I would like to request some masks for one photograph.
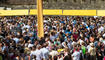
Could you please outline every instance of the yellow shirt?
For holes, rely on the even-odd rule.
[[[64,51],[64,49],[59,49],[56,51],[60,52]]]

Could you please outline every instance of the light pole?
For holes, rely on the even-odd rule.
[[[42,0],[37,0],[37,21],[38,27],[37,25],[38,33],[37,34],[39,38],[44,37],[44,33],[43,24],[43,11]]]

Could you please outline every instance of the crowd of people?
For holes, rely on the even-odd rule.
[[[7,17],[0,17],[0,60],[105,60],[105,17],[90,16],[86,17],[88,16],[44,16],[44,37],[40,38],[38,38],[37,33],[37,25],[38,27],[37,21],[37,17],[35,16],[11,16]]]

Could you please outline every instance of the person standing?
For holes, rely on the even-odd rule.
[[[93,43],[91,43],[90,46],[91,46],[89,50],[90,58],[90,60],[96,60],[96,48],[95,48]]]
[[[76,46],[75,49],[76,50],[72,55],[73,60],[80,60],[80,52],[78,52],[78,48]]]
[[[102,47],[101,42],[98,42],[98,44],[96,48],[96,52],[97,60],[103,60],[103,53],[102,55],[103,51],[102,53]]]

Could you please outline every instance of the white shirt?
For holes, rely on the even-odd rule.
[[[44,23],[48,23],[48,20],[44,20]]]
[[[66,43],[64,41],[62,44],[63,47],[66,47]]]
[[[27,28],[29,29],[31,27],[28,25],[24,25],[22,28],[22,29]]]
[[[80,60],[80,52],[76,51],[72,54],[73,60]]]
[[[51,55],[53,57],[59,54],[58,53],[58,52],[53,50],[53,51],[48,54]]]
[[[70,50],[72,47],[72,46],[71,42],[67,42],[69,43],[67,44]]]
[[[96,49],[92,47],[91,47],[88,52],[91,54],[89,55],[96,55]]]
[[[55,40],[55,36],[50,36],[50,40],[54,41]]]
[[[77,43],[74,41],[72,42],[72,46]]]
[[[35,55],[36,56],[36,60],[41,60],[43,56],[42,53],[42,51],[37,49],[36,50],[31,52],[30,56]]]
[[[43,58],[46,60],[48,59],[49,51],[47,48],[44,48],[40,49],[42,52]]]
[[[63,60],[62,56],[61,58],[56,59],[58,60]]]
[[[79,42],[81,46],[84,41],[80,39],[78,42],[78,44]]]
[[[89,49],[92,47],[89,45],[87,47],[89,53]]]
[[[48,42],[48,46],[51,46],[51,42],[49,40]]]
[[[98,31],[100,34],[103,30],[104,32],[104,27],[102,25],[98,30]]]
[[[19,39],[17,38],[13,38],[13,39],[16,43],[16,45],[19,41]]]
[[[33,47],[35,45],[31,44],[28,44],[28,48]]]

